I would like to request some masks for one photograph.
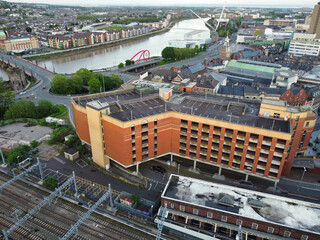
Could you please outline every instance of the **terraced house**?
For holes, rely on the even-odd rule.
[[[252,175],[273,180],[277,182],[282,174],[289,175],[296,154],[304,155],[317,117],[312,111],[311,107],[291,107],[280,101],[264,100],[260,104],[249,100],[233,100],[229,98],[189,93],[178,93],[168,94],[169,98],[161,98],[170,90],[159,88],[149,92],[139,93],[134,90],[119,91],[73,98],[72,103],[76,129],[81,140],[91,146],[94,162],[104,168],[109,168],[111,163],[120,165],[125,168],[136,166],[138,171],[139,164],[169,154],[182,157],[194,161],[194,168],[199,162],[219,167],[219,174],[225,169],[241,172],[247,176]]]

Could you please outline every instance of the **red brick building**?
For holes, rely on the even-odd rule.
[[[126,90],[73,98],[72,103],[76,129],[81,140],[91,146],[94,162],[104,168],[110,168],[110,160],[126,168],[136,166],[138,171],[139,164],[169,154],[185,158],[193,161],[195,168],[198,162],[219,167],[219,174],[224,169],[240,172],[247,176],[251,175],[278,181],[282,173],[289,175],[296,154],[303,154],[306,150],[317,116],[310,108],[302,110],[298,107],[287,107],[283,102],[267,100],[263,100],[261,104],[247,100],[236,102],[229,98],[192,94],[174,93],[171,101],[166,101],[160,98],[156,92],[147,92],[140,94],[132,90]]]
[[[301,106],[305,105],[308,99],[308,95],[304,88],[295,88],[297,87],[287,90],[280,98],[280,100],[285,101],[288,105],[293,106]]]
[[[281,240],[291,239],[308,240],[316,240],[320,239],[320,232],[319,228],[320,216],[320,205],[307,202],[240,188],[219,184],[177,175],[171,175],[161,197],[161,206],[158,217],[162,212],[165,205],[167,206],[167,215],[163,226],[169,229],[171,229],[199,239],[235,239],[241,224],[242,240],[254,239],[255,240],[274,239]],[[155,220],[158,222],[159,218]]]

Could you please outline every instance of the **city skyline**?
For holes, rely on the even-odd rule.
[[[65,5],[76,5],[89,6],[100,5],[106,6],[110,5],[115,6],[119,6],[123,5],[130,6],[166,6],[205,6],[219,6],[224,4],[224,1],[217,1],[201,0],[196,3],[192,0],[169,0],[155,1],[139,0],[134,2],[126,0],[119,0],[115,2],[111,1],[95,0],[89,2],[84,0],[70,0],[66,1],[62,0],[57,0],[53,3],[52,1],[46,0],[10,0],[7,2],[40,3],[44,4]],[[226,5],[229,6],[269,7],[313,7],[318,2],[309,0],[302,2],[297,0],[289,1],[281,1],[280,5],[278,1],[274,0],[266,1],[259,1],[258,5],[257,2],[252,0],[236,0],[231,3],[226,0]]]

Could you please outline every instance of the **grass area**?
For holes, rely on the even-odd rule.
[[[55,113],[50,115],[50,117],[54,117],[63,119],[67,119],[68,117],[68,112],[67,107],[66,107],[63,105],[57,105],[58,109],[59,107],[59,112]]]
[[[121,26],[107,26],[109,27],[105,27],[99,30],[115,30],[113,31],[121,30],[127,27]]]
[[[257,30],[254,34],[254,36],[262,36],[263,34],[263,30]]]

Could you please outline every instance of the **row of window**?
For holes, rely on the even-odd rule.
[[[252,223],[251,228],[251,229],[256,230],[258,230],[259,226],[257,223]],[[289,238],[291,236],[291,232],[289,231],[284,231],[283,237],[287,237]],[[221,220],[222,222],[226,222],[228,221],[228,217],[223,215],[221,216]],[[271,234],[273,234],[274,230],[274,228],[272,227],[268,227],[267,232]],[[194,215],[198,215],[199,213],[199,211],[196,207],[195,209],[194,207],[193,212]],[[213,218],[213,213],[211,212],[207,212],[207,218]],[[236,225],[242,225],[243,221],[237,218]],[[179,210],[184,212],[185,210],[185,206],[181,205],[179,205]],[[307,240],[308,238],[308,236],[304,235],[302,235],[301,240]],[[174,208],[174,203],[171,203],[170,207],[173,208]]]

